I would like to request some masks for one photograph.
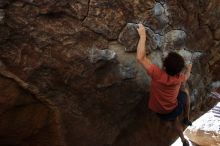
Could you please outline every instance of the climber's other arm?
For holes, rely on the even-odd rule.
[[[188,80],[190,76],[192,67],[192,63],[188,64],[186,66],[185,76],[186,74],[186,80]]]
[[[139,63],[143,65],[144,68],[148,70],[150,67],[152,63],[150,59],[149,59],[147,55],[146,57],[146,50],[145,46],[146,40],[146,34],[144,26],[142,24],[138,24],[138,26],[137,30],[140,37],[137,48],[137,59]]]

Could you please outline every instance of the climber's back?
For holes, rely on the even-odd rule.
[[[150,68],[147,69],[147,71],[149,75],[152,79],[151,84],[149,106],[150,109],[157,113],[165,114],[171,112],[177,105],[177,98],[180,89],[181,83],[185,81],[186,80],[186,76],[182,73],[172,76],[167,74],[168,73],[164,70],[162,70],[155,65],[153,64],[151,64]]]

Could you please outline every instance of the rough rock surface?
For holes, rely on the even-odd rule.
[[[149,87],[150,81],[145,71],[136,61],[135,53],[126,52],[135,52],[138,36],[134,29],[127,29],[129,25],[135,26],[139,21],[144,24],[148,33],[148,44],[153,62],[162,67],[161,61],[168,51],[173,50],[180,52],[187,60],[193,59],[194,65],[189,84],[191,91],[192,103],[192,114],[193,120],[209,109],[216,101],[207,97],[212,88],[219,92],[220,50],[220,23],[219,19],[220,13],[220,4],[218,0],[134,0],[61,0],[0,0],[0,86],[1,90],[0,97],[0,122],[0,145],[64,146],[103,146],[107,145],[118,146],[142,146],[149,145],[154,146],[171,144],[177,136],[173,131],[172,126],[159,120],[157,116],[146,107],[149,96]]]
[[[216,146],[220,145],[220,124],[219,126],[220,118],[220,103],[217,104],[217,105],[208,112],[194,122],[192,127],[188,127],[185,131],[185,134],[190,140],[199,145]]]

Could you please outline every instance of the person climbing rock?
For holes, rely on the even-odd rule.
[[[189,121],[189,108],[190,98],[188,90],[185,88],[182,90],[181,86],[184,87],[185,83],[189,77],[191,72],[192,64],[185,65],[183,57],[178,54],[174,52],[170,52],[163,62],[163,69],[161,69],[151,62],[150,58],[148,56],[148,49],[147,52],[145,47],[146,39],[146,34],[144,26],[142,24],[138,24],[137,30],[140,37],[137,48],[137,60],[146,70],[148,74],[151,78],[150,97],[148,105],[151,110],[156,113],[163,120],[171,121],[173,124],[176,131],[180,137],[184,146],[188,146],[189,142],[184,138],[183,131],[183,124],[188,125],[192,125],[191,121]],[[180,116],[184,111],[183,119],[184,120],[180,121]]]

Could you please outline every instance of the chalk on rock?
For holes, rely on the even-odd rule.
[[[116,53],[114,51],[106,49],[105,50],[101,50],[96,48],[92,48],[89,52],[89,59],[91,63],[95,63],[100,60],[104,60],[107,61],[112,60],[116,58]]]

